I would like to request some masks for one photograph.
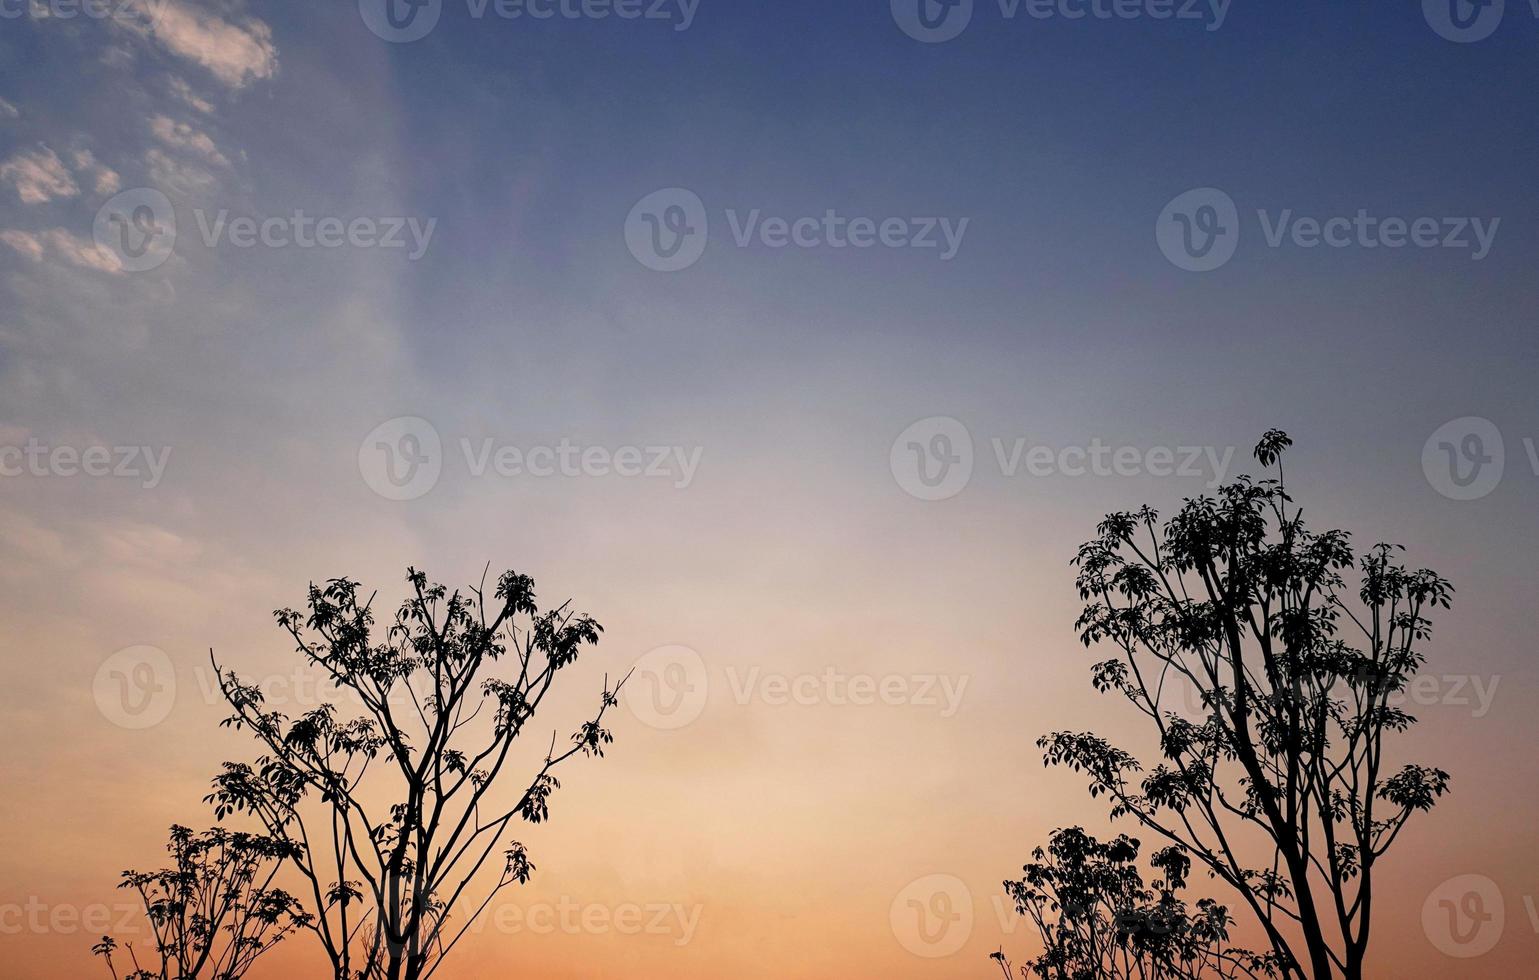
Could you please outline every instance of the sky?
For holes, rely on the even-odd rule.
[[[487,564],[533,574],[543,599],[571,599],[607,628],[548,725],[570,728],[606,678],[636,668],[608,757],[570,770],[545,825],[522,829],[539,871],[455,955],[443,977],[976,977],[997,948],[1023,961],[1033,942],[1000,887],[1056,826],[1114,830],[1072,773],[1043,769],[1035,740],[1048,730],[1091,728],[1139,747],[1137,717],[1091,688],[1069,560],[1104,513],[1149,503],[1162,511],[1254,466],[1249,449],[1272,426],[1292,434],[1288,479],[1313,522],[1399,543],[1458,587],[1455,609],[1441,616],[1403,754],[1453,773],[1453,794],[1411,826],[1383,868],[1370,969],[1374,977],[1514,977],[1537,956],[1539,691],[1530,618],[1539,470],[1535,80],[1539,11],[1519,0],[1492,5],[1090,1],[596,2],[441,0],[415,10],[360,3],[0,0],[0,585],[4,794],[0,794],[0,952],[14,978],[87,977],[96,936],[129,925],[117,872],[157,862],[168,824],[211,824],[202,796],[219,762],[253,754],[243,736],[222,729],[207,654],[269,684],[291,706],[314,702],[270,611],[301,604],[307,583],[345,574],[398,599],[409,564],[450,585],[474,584]],[[299,938],[251,976],[301,975],[317,951]],[[1449,924],[1444,900],[1490,917]]]

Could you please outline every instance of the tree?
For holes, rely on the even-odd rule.
[[[1449,607],[1453,588],[1431,570],[1410,571],[1398,559],[1399,548],[1381,544],[1357,555],[1345,530],[1311,531],[1285,488],[1280,459],[1292,440],[1274,429],[1256,446],[1255,457],[1277,476],[1259,482],[1243,477],[1211,497],[1192,498],[1162,527],[1153,509],[1109,515],[1076,557],[1078,591],[1086,604],[1077,624],[1085,646],[1109,641],[1120,653],[1092,669],[1096,689],[1121,692],[1157,729],[1162,761],[1146,774],[1135,757],[1091,733],[1057,732],[1040,739],[1045,764],[1067,765],[1089,775],[1091,795],[1111,798],[1113,816],[1131,815],[1237,891],[1263,928],[1285,977],[1360,979],[1371,932],[1375,868],[1415,812],[1429,810],[1448,787],[1448,773],[1412,763],[1391,771],[1385,738],[1408,728],[1415,720],[1392,702],[1423,663],[1432,610]],[[1206,717],[1196,722],[1169,710],[1172,688],[1183,682],[1198,692]],[[1352,568],[1357,578],[1355,597],[1343,577]]]
[[[1023,979],[1034,973],[1043,980],[1196,980],[1200,978],[1254,978],[1276,976],[1272,958],[1229,946],[1230,917],[1227,909],[1210,898],[1200,899],[1192,910],[1181,897],[1192,863],[1180,847],[1169,846],[1153,854],[1149,864],[1164,876],[1146,885],[1137,864],[1140,842],[1125,835],[1104,843],[1076,827],[1054,831],[1047,849],[1037,848],[1021,879],[1003,883],[1019,914],[1034,922],[1043,946],[1043,953],[1019,970]],[[991,954],[1008,980],[1013,968],[1002,952]]]
[[[131,943],[124,947],[134,968],[123,980],[239,980],[262,954],[296,930],[308,926],[311,921],[296,899],[271,884],[284,859],[292,855],[292,845],[282,840],[217,828],[197,834],[183,826],[172,826],[167,847],[175,866],[152,872],[123,871],[121,886],[138,892],[155,940],[150,969],[141,963]],[[113,978],[118,976],[112,956],[119,946],[111,936],[103,936],[92,952],[103,957]]]
[[[307,616],[285,608],[274,614],[306,663],[322,674],[361,709],[349,718],[325,703],[292,719],[265,708],[261,690],[221,671],[220,686],[234,712],[223,724],[251,730],[266,752],[253,765],[226,762],[209,798],[221,820],[229,813],[252,813],[277,837],[293,845],[291,863],[306,883],[320,912],[310,926],[324,945],[336,980],[422,980],[431,975],[497,893],[515,882],[526,883],[534,869],[524,845],[503,836],[514,819],[537,823],[549,818],[549,797],[560,786],[552,770],[576,754],[601,756],[613,737],[601,724],[623,684],[603,690],[598,709],[559,751],[553,732],[549,749],[514,800],[498,794],[512,748],[550,692],[557,674],[575,662],[583,646],[596,644],[602,627],[588,616],[569,612],[568,604],[540,613],[531,577],[507,571],[489,599],[480,586],[452,593],[409,568],[410,592],[382,636],[376,636],[371,599],[360,602],[358,583],[342,578],[309,588]],[[479,871],[500,847],[500,867],[484,895],[455,928],[450,919]]]

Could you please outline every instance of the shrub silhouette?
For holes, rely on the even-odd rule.
[[[1227,908],[1206,897],[1191,907],[1181,898],[1192,864],[1179,847],[1167,847],[1150,856],[1150,866],[1164,876],[1146,885],[1137,863],[1141,842],[1124,835],[1105,843],[1075,827],[1054,831],[1047,848],[1036,849],[1020,880],[1004,882],[1019,914],[1033,921],[1044,951],[1026,967],[1047,980],[1185,980],[1274,976],[1273,958],[1229,946],[1230,917]],[[1010,963],[1001,951],[992,955],[1008,979],[1012,975]]]
[[[279,839],[215,828],[198,834],[183,826],[172,826],[167,847],[174,866],[151,872],[124,871],[119,887],[136,891],[140,897],[155,943],[143,964],[131,943],[122,947],[134,968],[123,980],[240,980],[258,957],[296,930],[310,926],[311,919],[295,898],[271,885],[283,861],[293,856],[293,844]],[[114,979],[118,976],[112,955],[120,948],[113,938],[105,935],[91,950],[103,958]]]

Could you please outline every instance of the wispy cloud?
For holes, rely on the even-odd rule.
[[[150,148],[145,155],[145,162],[152,183],[168,192],[183,196],[210,190],[217,182],[214,175],[201,166],[176,160],[157,148]]]
[[[53,199],[74,197],[80,190],[63,161],[45,144],[35,149],[18,154],[0,165],[0,180],[14,186],[20,200],[27,204],[45,203]]]
[[[12,119],[19,118],[20,112],[18,108],[7,100],[0,98],[0,118]]]
[[[186,123],[176,121],[164,115],[152,117],[151,124],[152,133],[162,142],[171,147],[191,151],[209,163],[222,167],[229,167],[229,162],[212,138],[206,133]]]
[[[182,78],[178,76],[172,76],[169,82],[170,90],[174,96],[190,107],[204,114],[211,114],[214,110],[214,105],[209,100],[202,97]]]
[[[63,539],[57,532],[45,527],[26,515],[13,510],[2,510],[0,514],[0,541],[4,542],[8,551],[26,559],[26,564],[35,564],[50,568],[67,567],[75,562]]]
[[[101,63],[109,67],[119,69],[127,69],[134,65],[136,60],[135,52],[128,46],[121,44],[110,44],[104,48],[100,56]]]
[[[277,69],[277,52],[269,26],[259,19],[247,17],[232,21],[178,0],[162,0],[158,13],[145,24],[124,22],[129,29],[153,38],[174,54],[202,66],[222,82],[234,88],[241,88],[255,80],[271,77]]]
[[[0,241],[22,255],[34,261],[41,261],[46,255],[75,267],[116,275],[122,274],[123,270],[118,257],[98,247],[94,242],[59,227],[34,233],[17,230],[0,231]]]
[[[78,267],[113,274],[121,274],[123,270],[117,256],[98,247],[95,242],[81,237],[63,229],[56,228],[42,232],[41,237],[51,253]]]
[[[17,230],[0,231],[0,241],[22,255],[35,261],[41,261],[44,254],[44,245],[38,237],[29,233]]]
[[[71,161],[76,171],[91,178],[96,194],[107,196],[115,193],[121,188],[121,178],[117,172],[97,161],[92,152],[88,150],[77,150],[72,154]]]

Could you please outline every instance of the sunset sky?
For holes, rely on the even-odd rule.
[[[1468,30],[1451,26],[1441,4],[1197,2],[1190,17],[1153,18],[1149,3],[963,3],[949,39],[924,28],[904,0],[647,0],[634,20],[567,0],[429,2],[412,40],[393,33],[380,3],[133,0],[102,18],[51,0],[0,0],[0,715],[0,974],[21,980],[107,976],[88,948],[105,931],[133,938],[117,873],[159,865],[169,824],[212,825],[203,797],[220,761],[254,756],[248,737],[222,729],[208,650],[300,711],[316,702],[271,611],[302,604],[307,583],[346,574],[395,605],[409,564],[454,587],[507,567],[535,576],[542,602],[570,599],[606,628],[538,722],[566,738],[604,682],[637,667],[608,755],[567,769],[548,824],[517,829],[539,871],[502,900],[439,977],[984,978],[996,948],[1026,960],[1034,942],[1000,888],[1056,826],[1115,832],[1076,774],[1042,768],[1038,735],[1093,728],[1152,758],[1136,712],[1091,688],[1069,560],[1105,512],[1149,503],[1164,512],[1255,465],[1249,449],[1272,426],[1293,435],[1287,478],[1312,523],[1399,543],[1458,587],[1455,609],[1439,617],[1413,731],[1394,752],[1453,773],[1453,794],[1411,826],[1381,870],[1370,973],[1380,978],[1516,978],[1539,959],[1539,684],[1532,616],[1539,493],[1539,275],[1539,18],[1520,0]],[[1438,926],[1438,901],[1473,891],[1503,916],[1490,949],[1477,956]],[[314,939],[300,936],[263,961],[251,978],[320,976]],[[909,900],[961,915],[937,943],[914,925]],[[1201,236],[1218,220],[1218,252],[1179,254],[1183,219]]]

